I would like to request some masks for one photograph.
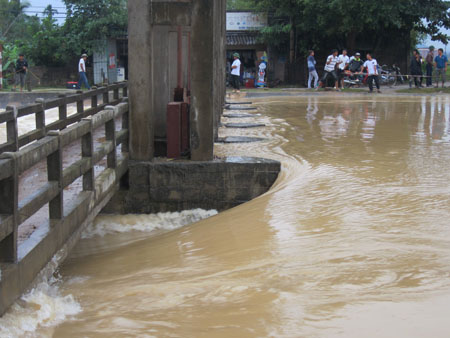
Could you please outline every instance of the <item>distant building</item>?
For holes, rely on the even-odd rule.
[[[118,81],[122,81],[128,78],[128,41],[127,37],[105,40],[98,41],[96,45],[97,47],[93,53],[93,68],[94,84],[110,84]]]
[[[262,56],[266,55],[268,58],[268,76],[274,79],[284,81],[285,73],[285,69],[286,57],[280,57],[274,52],[261,40],[259,30],[268,25],[268,14],[262,13],[247,11],[227,11],[226,37],[227,43],[227,74],[229,74],[234,52],[239,52],[242,65],[241,73],[244,83],[250,84],[256,79],[258,67]]]

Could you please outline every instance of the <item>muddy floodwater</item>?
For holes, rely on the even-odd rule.
[[[267,127],[244,130],[222,129],[221,136],[261,136],[265,141],[247,144],[216,144],[216,155],[250,155],[276,159],[282,162],[282,173],[272,190],[256,200],[219,214],[212,211],[194,210],[179,214],[163,214],[156,216],[101,216],[85,234],[53,281],[37,288],[17,304],[0,322],[1,332],[8,334],[20,333],[30,336],[81,337],[393,337],[450,337],[450,100],[449,96],[431,97],[388,97],[367,95],[290,98],[266,98],[252,101],[261,115],[233,122],[262,122]]]

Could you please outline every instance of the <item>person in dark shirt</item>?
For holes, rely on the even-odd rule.
[[[429,49],[429,51],[426,57],[426,73],[427,77],[426,82],[427,87],[432,87],[432,83],[434,56],[434,46],[430,46]]]
[[[358,52],[351,59],[350,57],[349,69],[352,73],[359,72],[361,68],[364,63],[361,59],[360,56],[361,56],[359,52]]]
[[[411,73],[414,79],[414,83],[416,88],[421,88],[422,86],[422,74],[423,76],[422,69],[422,59],[420,53],[416,50],[413,51],[413,56],[411,59]]]
[[[16,86],[20,83],[20,91],[22,92],[25,85],[25,82],[28,68],[28,64],[26,60],[25,61],[24,56],[23,54],[19,54],[19,58],[16,62],[15,69],[15,78],[14,91],[16,90]]]

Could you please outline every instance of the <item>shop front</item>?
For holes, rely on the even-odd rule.
[[[241,66],[241,84],[248,88],[253,88],[260,84],[261,86],[261,81],[258,81],[260,69],[266,67],[260,65],[266,63],[268,57],[267,52],[267,46],[261,42],[258,36],[258,30],[267,25],[267,15],[259,13],[247,12],[227,12],[227,32],[226,36],[227,40],[227,82],[230,83],[229,76],[231,69],[231,65],[233,61],[233,54],[237,52],[240,56]]]

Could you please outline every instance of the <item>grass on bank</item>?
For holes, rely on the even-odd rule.
[[[450,87],[441,88],[443,87],[435,88],[418,88],[412,87],[414,88],[401,89],[396,91],[397,93],[416,94],[450,94]]]

